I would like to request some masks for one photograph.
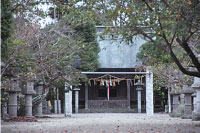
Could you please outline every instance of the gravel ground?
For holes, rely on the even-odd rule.
[[[39,132],[48,133],[200,133],[200,121],[193,121],[190,119],[172,118],[165,114],[156,114],[153,116],[146,116],[146,114],[128,113],[93,113],[87,114],[73,114],[73,116],[69,118],[64,117],[64,115],[51,115],[51,118],[42,118],[38,119],[38,122],[1,122],[1,132],[4,133],[20,132],[21,133],[41,133]]]

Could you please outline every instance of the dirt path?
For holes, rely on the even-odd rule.
[[[2,120],[1,127],[2,133],[22,132],[41,133],[39,132],[48,133],[65,133],[63,132],[72,133],[137,133],[135,132],[142,133],[196,133],[200,133],[200,122],[195,122],[189,119],[173,118],[170,117],[166,114],[155,114],[154,116],[150,117],[145,114],[123,113],[92,113],[90,114],[73,114],[72,118],[67,118],[63,115],[52,115],[51,118],[42,118],[38,119],[38,122],[3,122]]]

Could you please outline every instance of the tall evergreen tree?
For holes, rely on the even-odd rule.
[[[80,10],[76,9],[63,16],[59,23],[62,24],[68,24],[72,26],[75,31],[83,40],[83,45],[82,43],[79,50],[77,54],[76,52],[76,56],[80,57],[80,70],[83,71],[94,71],[97,69],[98,65],[98,54],[100,50],[99,46],[98,45],[96,37],[96,33],[95,22],[89,19],[87,18],[89,18],[87,13],[83,11],[81,12]]]
[[[7,55],[7,50],[9,39],[11,36],[12,30],[13,18],[12,13],[12,9],[11,5],[10,0],[2,0],[1,3],[1,54],[2,60],[6,60],[5,59]]]
[[[96,38],[96,31],[94,23],[90,22],[86,22],[88,23],[78,25],[75,29],[78,33],[80,35],[84,38],[84,42],[85,42],[82,46],[80,50],[79,57],[80,55],[81,60],[81,64],[80,69],[83,71],[95,71],[98,66],[98,57],[99,49],[98,44]]]

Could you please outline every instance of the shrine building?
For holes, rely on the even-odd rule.
[[[81,72],[86,75],[88,79],[88,83],[83,83],[79,86],[80,90],[76,93],[72,92],[72,104],[75,109],[78,103],[78,111],[80,112],[137,112],[141,113],[142,112],[147,113],[147,115],[153,115],[154,110],[153,101],[153,73],[146,68],[141,70],[137,70],[136,68],[141,65],[141,61],[137,60],[136,56],[139,51],[140,46],[142,46],[146,41],[140,36],[134,37],[131,44],[126,44],[126,42],[122,40],[122,37],[116,36],[105,35],[103,40],[100,36],[105,29],[105,26],[96,26],[96,29],[98,37],[97,40],[100,48],[99,57],[99,67],[96,72]],[[75,95],[78,95],[78,102],[76,100]]]

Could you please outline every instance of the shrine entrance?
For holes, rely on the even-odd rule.
[[[107,72],[103,71],[91,72],[83,72],[81,73],[86,74],[89,80],[88,83],[85,83],[80,86],[80,96],[79,94],[80,100],[79,98],[80,109],[85,110],[85,112],[93,112],[102,110],[104,112],[114,112],[118,111],[127,112],[146,112],[148,116],[149,115],[153,115],[153,79],[153,74],[148,69],[144,72],[132,72],[134,71],[125,72],[119,71],[121,72]]]

